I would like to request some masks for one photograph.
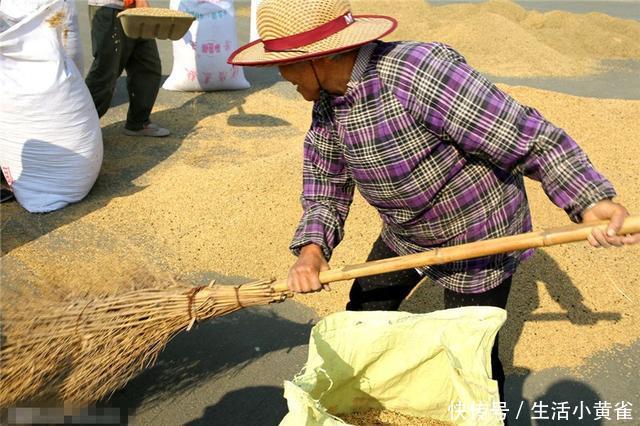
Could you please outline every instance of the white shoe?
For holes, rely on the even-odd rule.
[[[134,130],[124,129],[124,134],[131,136],[137,136],[160,137],[165,137],[171,134],[169,130],[158,125],[150,122],[145,124],[142,129],[138,130]]]

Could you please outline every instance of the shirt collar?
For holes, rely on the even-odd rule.
[[[352,71],[349,82],[347,84],[347,91],[351,90],[357,86],[369,63],[372,54],[376,46],[376,44],[372,42],[365,45],[360,48],[355,62]]]

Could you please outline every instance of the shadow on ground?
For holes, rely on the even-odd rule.
[[[544,406],[539,404],[547,404],[546,412],[550,416],[552,403],[569,402],[572,410],[582,402],[592,404],[600,400],[598,394],[589,384],[573,379],[561,380],[547,388],[545,392],[533,399],[525,397],[524,384],[532,374],[530,370],[514,365],[514,351],[527,321],[568,321],[575,325],[591,325],[601,321],[617,321],[621,319],[620,312],[595,312],[585,305],[583,296],[567,274],[562,270],[555,260],[543,250],[537,250],[533,257],[521,264],[514,278],[507,306],[508,318],[500,333],[500,347],[501,359],[508,377],[505,388],[510,424],[517,425],[529,425],[537,407],[540,417],[536,422],[545,421],[542,412]],[[425,282],[415,295],[420,301],[418,305],[426,312],[444,308],[442,289],[438,286]],[[545,286],[546,290],[559,306],[559,313],[534,313],[540,303],[538,292],[539,285]],[[602,422],[585,419],[580,424],[598,425]],[[410,301],[405,302],[406,310],[416,312]],[[553,424],[550,417],[549,423],[533,423],[536,424]],[[544,348],[544,343],[540,341],[540,346]],[[538,407],[533,406],[538,401]]]
[[[257,426],[278,425],[288,411],[286,404],[283,404],[283,388],[272,386],[249,387],[227,393],[218,403],[207,408],[201,418],[186,423],[187,426],[226,424],[230,425]],[[229,419],[230,422],[221,422],[220,419]],[[231,413],[233,418],[229,418]]]
[[[99,404],[103,406],[116,407],[134,417],[141,406],[156,407],[166,405],[166,401],[179,399],[189,392],[188,400],[196,396],[206,402],[219,400],[208,407],[202,417],[192,424],[212,424],[211,419],[216,418],[215,424],[236,424],[249,425],[248,419],[269,417],[274,420],[255,424],[277,424],[286,413],[286,403],[282,394],[282,382],[296,372],[284,371],[298,362],[303,363],[303,359],[294,361],[289,354],[294,348],[307,344],[313,321],[303,322],[292,321],[278,314],[286,307],[275,309],[271,307],[246,309],[202,323],[192,331],[180,334],[171,341],[160,355],[156,364],[133,379],[121,390]],[[251,363],[260,363],[260,369],[265,368],[264,377],[247,372]],[[284,355],[277,358],[272,352],[284,351]],[[293,302],[285,302],[291,305],[285,308],[290,312]],[[263,380],[273,382],[266,385]]]
[[[595,426],[601,425],[604,423],[594,415],[594,405],[603,400],[596,390],[586,383],[573,379],[562,379],[548,386],[542,394],[537,394],[532,398],[528,398],[521,394],[528,376],[521,375],[508,377],[506,388],[509,425],[516,426],[567,424],[575,424]]]
[[[507,372],[516,373],[526,373],[526,370],[519,370],[514,364],[514,349],[520,338],[526,321],[568,321],[576,325],[591,325],[601,321],[611,321],[615,322],[621,319],[621,314],[617,312],[594,312],[583,303],[584,299],[569,277],[560,267],[555,260],[543,250],[537,250],[531,258],[521,264],[514,278],[507,306],[508,318],[500,333],[501,359]],[[417,305],[425,311],[444,309],[443,292],[439,286],[425,282],[415,295],[420,301]],[[557,313],[533,313],[539,306],[538,283],[544,285],[546,290],[558,304],[562,311]],[[403,307],[410,312],[417,312],[409,299]]]

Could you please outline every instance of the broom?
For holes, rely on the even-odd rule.
[[[2,323],[2,346],[0,350],[0,406],[10,406],[17,402],[54,397],[66,401],[86,404],[101,399],[125,385],[127,381],[142,370],[152,365],[169,340],[181,331],[190,329],[195,322],[217,317],[251,306],[280,302],[291,296],[286,281],[262,280],[242,285],[228,286],[213,284],[201,287],[174,284],[171,288],[138,290],[106,298],[90,300],[76,300],[66,304],[39,306],[26,306],[5,314]],[[420,253],[348,266],[320,273],[321,284],[383,273],[526,249],[586,240],[594,227],[606,229],[607,221],[594,224],[577,225],[436,249]],[[626,218],[620,234],[640,233],[640,215]]]

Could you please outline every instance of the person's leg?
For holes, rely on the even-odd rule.
[[[444,303],[446,309],[468,306],[493,306],[505,309],[511,285],[512,278],[510,277],[504,281],[498,286],[484,293],[472,294],[467,294],[459,293],[446,289],[444,291]],[[498,340],[498,336],[496,336],[491,354],[492,374],[492,378],[498,382],[499,393],[501,401],[505,401],[504,396],[504,392],[505,376],[503,367],[499,357]]]
[[[155,40],[136,40],[128,39],[127,42],[132,44],[132,49],[125,66],[127,74],[127,87],[129,95],[129,106],[125,128],[129,130],[141,130],[150,120],[150,115],[159,91],[161,79],[161,63],[158,50],[157,45]]]
[[[380,310],[393,311],[397,310],[402,301],[422,278],[414,269],[402,271],[393,272],[356,279],[352,286],[349,297],[350,299],[346,307],[347,310],[354,311],[365,311]],[[379,237],[374,244],[368,257],[367,261],[379,260],[398,256]]]
[[[117,80],[122,72],[123,66],[121,62],[122,53],[121,39],[123,34],[119,20],[116,16],[119,10],[107,7],[93,6],[88,6],[91,29],[91,36],[93,61],[85,80],[87,86],[90,92],[99,117],[101,117],[106,113],[110,106]]]
[[[0,170],[0,203],[4,203],[15,199],[13,192],[6,179],[5,178],[4,173]]]

